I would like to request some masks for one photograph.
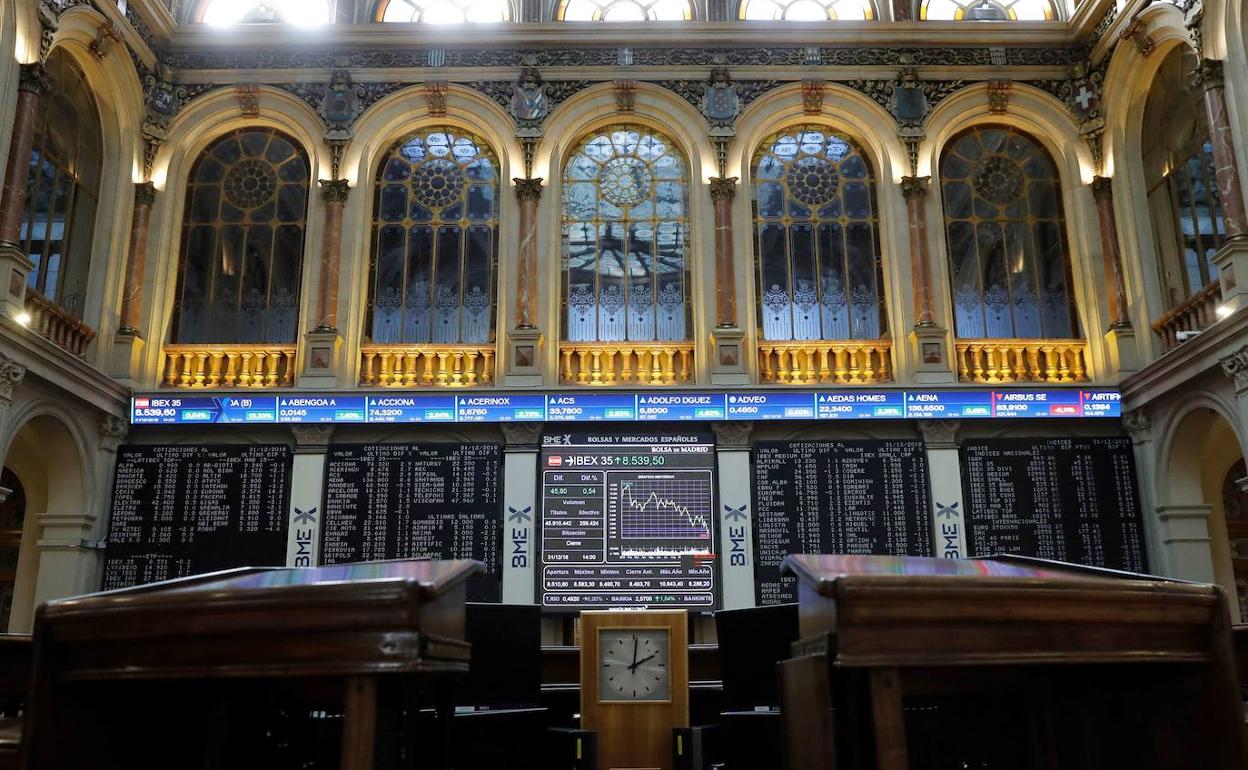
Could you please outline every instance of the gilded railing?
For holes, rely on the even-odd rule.
[[[1194,295],[1168,312],[1153,324],[1154,331],[1162,337],[1166,349],[1168,350],[1180,344],[1179,333],[1184,332],[1200,332],[1217,321],[1216,308],[1221,304],[1222,296],[1218,279],[1214,279]]]
[[[195,344],[191,345],[166,345],[163,350],[165,357],[164,382],[167,387],[200,388],[246,388],[289,387],[293,382],[296,353],[295,346]]]
[[[871,383],[892,380],[891,356],[892,344],[890,340],[864,340],[860,341],[838,341],[762,342],[759,346],[759,361],[762,380],[768,383],[799,384],[834,383],[838,384]]]
[[[1053,383],[1086,381],[1088,377],[1086,361],[1086,342],[1081,340],[999,339],[958,340],[956,344],[960,380],[965,382],[988,383],[1011,382],[1042,382]]]
[[[400,345],[365,343],[361,349],[361,366],[360,381],[362,385],[400,388],[427,387],[468,387],[491,384],[495,378],[495,348],[491,345]]]
[[[565,342],[560,345],[560,369],[562,381],[568,384],[606,386],[619,384],[668,385],[689,382],[693,376],[694,346],[692,342],[623,342],[579,343]]]
[[[89,343],[96,337],[96,331],[76,317],[65,308],[35,291],[28,289],[25,296],[24,309],[30,316],[29,328],[48,340],[77,356],[83,356]]]

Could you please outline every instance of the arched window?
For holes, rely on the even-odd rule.
[[[46,65],[49,87],[36,120],[21,241],[34,268],[28,277],[29,288],[57,302],[79,317],[82,313],[84,290],[89,268],[100,184],[102,145],[100,117],[83,73],[71,56],[57,49],[50,56]]]
[[[217,140],[199,157],[189,177],[183,225],[181,263],[173,342],[230,344],[287,343],[295,341],[309,182],[309,160],[294,140],[272,129],[239,129]]]
[[[739,7],[739,17],[744,20],[826,21],[831,20],[872,20],[875,16],[870,0],[743,0]]]
[[[483,140],[455,127],[425,128],[395,143],[381,160],[375,184],[369,330],[372,342],[488,343],[494,340],[496,287],[498,160]]]
[[[1161,278],[1168,291],[1170,305],[1177,305],[1217,280],[1217,271],[1211,260],[1225,239],[1225,225],[1218,192],[1210,138],[1200,92],[1194,87],[1188,74],[1196,65],[1195,56],[1186,48],[1174,48],[1161,65],[1150,89],[1144,112],[1141,146],[1151,216],[1158,245]]]
[[[678,21],[691,20],[693,16],[692,6],[688,0],[561,0],[556,16],[559,21],[623,21],[627,22],[650,21]]]
[[[576,145],[563,171],[563,280],[564,336],[567,341],[681,341],[689,339],[689,289],[687,255],[688,219],[688,164],[671,139],[645,127],[616,125],[593,132]]]
[[[874,175],[859,145],[819,125],[792,127],[768,138],[756,153],[753,164],[756,267],[760,292],[760,320],[764,340],[808,340],[879,339],[885,330]]]
[[[920,19],[935,21],[965,20],[972,21],[1037,21],[1054,20],[1058,18],[1057,10],[1051,0],[923,0],[920,9]]]
[[[507,0],[387,0],[378,9],[377,20],[385,22],[463,23],[468,22],[505,22],[511,20],[511,6]]]
[[[957,337],[967,339],[994,338],[1035,338],[1068,339],[1078,337],[1070,292],[1069,264],[1059,176],[1053,160],[1038,142],[1010,127],[979,125],[952,139],[943,152],[940,168]]]
[[[208,0],[201,6],[197,21],[212,25],[229,25],[239,23],[287,23],[303,26],[313,26],[328,23],[331,19],[329,0]]]

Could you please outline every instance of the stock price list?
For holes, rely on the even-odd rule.
[[[929,475],[923,442],[902,440],[846,441],[759,442],[753,450],[753,467],[756,601],[760,606],[796,602],[796,583],[793,577],[781,577],[779,567],[788,554],[887,555],[932,556],[933,547]]]
[[[1125,437],[1000,439],[964,442],[961,448],[968,547],[970,556],[1013,554],[1136,572],[1147,570],[1143,530],[1131,441]]]
[[[103,589],[108,590],[242,566],[281,566],[286,559],[287,513],[292,454],[288,447],[275,445],[172,445],[150,446],[130,445],[119,448],[104,571]]]
[[[404,558],[474,559],[485,563],[487,570],[468,579],[468,601],[498,602],[501,597],[501,566],[502,446],[495,444],[404,444],[332,445],[327,458],[321,560],[326,565]]]
[[[542,508],[538,591],[543,607],[558,609],[656,608],[714,609],[716,596],[714,560],[714,448],[710,438],[692,435],[617,435],[605,433],[546,435],[542,452]]]

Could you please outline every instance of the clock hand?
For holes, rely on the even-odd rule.
[[[636,661],[631,665],[629,667],[631,672],[635,673],[637,668],[641,665],[657,657],[658,653],[656,653],[649,656]]]
[[[633,662],[629,669],[634,671],[637,664],[638,642],[638,637],[634,634]]]

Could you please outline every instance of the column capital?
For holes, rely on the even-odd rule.
[[[755,424],[750,421],[730,421],[732,422],[712,423],[711,427],[717,438],[717,449],[749,449],[751,436]]]
[[[16,388],[23,380],[27,370],[25,366],[19,363],[14,359],[0,352],[0,402],[11,402]]]
[[[37,95],[41,94],[48,88],[49,84],[45,66],[40,62],[34,62],[20,65],[19,80],[19,90]]]
[[[1095,176],[1090,185],[1095,200],[1112,200],[1113,195],[1112,190],[1112,178],[1103,176]]]
[[[1224,87],[1224,64],[1222,60],[1203,58],[1192,76],[1194,84],[1204,91]]]
[[[1123,413],[1122,418],[1123,425],[1135,444],[1142,444],[1150,438],[1152,426],[1151,420],[1146,412],[1137,409]]]
[[[323,179],[318,181],[321,186],[321,193],[323,200],[327,203],[346,203],[351,189],[347,180],[342,179],[326,180]]]
[[[738,177],[713,177],[709,179],[710,193],[713,201],[727,200],[732,201],[735,197]]]
[[[507,447],[511,449],[523,448],[528,449],[535,449],[539,447],[541,440],[541,424],[535,423],[527,423],[507,422],[499,424],[500,429],[503,434]]]
[[[154,204],[157,191],[153,182],[149,181],[135,183],[135,194],[134,199],[136,205],[149,207]]]
[[[917,426],[923,437],[927,449],[939,449],[958,448],[957,433],[961,426],[960,420],[919,420]]]
[[[920,200],[926,197],[930,186],[931,176],[906,176],[901,178],[901,187],[904,198],[908,201],[916,199]]]
[[[1236,392],[1241,393],[1248,390],[1248,346],[1243,346],[1239,350],[1219,360],[1225,375],[1233,380]]]
[[[328,452],[328,448],[335,431],[335,426],[331,425],[292,425],[292,434],[295,441],[294,454],[324,454]]]
[[[540,200],[542,192],[543,178],[522,178],[518,177],[513,179],[517,199],[524,201],[531,201],[535,202]]]
[[[126,439],[130,427],[128,421],[114,415],[103,415],[99,421],[99,435],[101,448],[107,451],[115,453],[122,442]]]

